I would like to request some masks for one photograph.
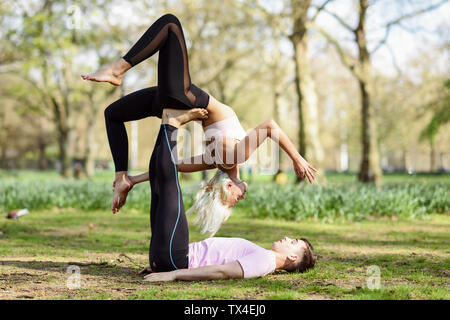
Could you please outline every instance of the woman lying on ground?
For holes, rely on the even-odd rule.
[[[187,281],[261,277],[278,270],[284,270],[288,272],[304,272],[315,267],[316,260],[313,247],[306,238],[296,239],[291,239],[287,237],[272,243],[271,249],[267,250],[247,240],[240,238],[223,238],[217,237],[206,239],[202,241],[189,244],[189,260],[187,268],[164,272],[157,272],[153,273],[150,267],[143,269],[139,274],[147,274],[144,278],[145,281],[156,282],[161,282],[177,280],[183,280]]]

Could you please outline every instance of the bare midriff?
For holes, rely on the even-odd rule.
[[[208,118],[202,122],[203,127],[206,127],[214,123],[231,117],[236,115],[233,109],[230,107],[220,102],[211,95],[210,96],[210,97],[208,105],[206,109],[208,112]]]

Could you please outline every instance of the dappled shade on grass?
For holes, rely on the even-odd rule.
[[[280,272],[261,278],[249,279],[152,284],[144,283],[136,273],[148,262],[149,228],[148,215],[125,209],[115,216],[106,211],[56,210],[34,212],[17,221],[3,220],[0,224],[0,282],[4,290],[0,291],[0,298],[7,298],[116,299],[359,299],[446,299],[450,297],[448,286],[450,277],[449,239],[450,219],[448,215],[432,215],[430,219],[413,221],[383,219],[358,223],[347,223],[295,222],[244,218],[243,213],[238,211],[224,224],[217,236],[245,238],[269,249],[272,242],[285,236],[294,237],[306,237],[312,242],[319,257],[316,268],[303,274]],[[72,264],[79,264],[81,272],[81,289],[71,290],[66,287],[67,267]],[[366,271],[369,265],[378,265],[381,271],[381,290],[369,290],[366,285],[367,276]],[[204,237],[192,228],[190,241],[199,241]]]

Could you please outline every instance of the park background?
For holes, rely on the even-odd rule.
[[[448,1],[389,0],[288,0],[270,1],[254,0],[100,1],[0,1],[0,211],[5,214],[12,210],[27,208],[31,213],[14,221],[0,222],[2,298],[227,298],[286,299],[321,298],[390,298],[449,299],[449,200],[450,106]],[[302,155],[320,172],[313,186],[295,177],[289,159],[280,152],[279,172],[264,172],[265,153],[256,154],[242,170],[242,177],[250,184],[245,200],[240,202],[217,236],[241,236],[266,247],[283,236],[306,235],[314,244],[319,256],[317,269],[302,275],[275,274],[267,279],[191,284],[189,293],[179,284],[147,288],[133,272],[145,263],[149,237],[148,217],[150,192],[148,184],[135,185],[119,215],[112,216],[109,210],[114,169],[105,130],[103,110],[123,95],[157,83],[157,55],[128,71],[121,87],[83,81],[80,76],[119,59],[159,15],[174,13],[182,22],[188,48],[191,81],[234,109],[246,130],[273,118],[293,141]],[[130,142],[130,171],[137,174],[146,170],[161,120],[150,118],[126,124]],[[190,206],[201,181],[213,174],[180,174],[186,208]],[[66,268],[70,263],[80,266],[84,286],[72,291],[66,285]],[[368,267],[374,265],[381,269],[382,288],[374,290],[367,286]],[[192,225],[191,242],[205,238]],[[198,150],[198,141],[184,147]],[[185,126],[193,132],[198,123]]]

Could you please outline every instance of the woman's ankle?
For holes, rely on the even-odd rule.
[[[134,176],[128,176],[127,180],[131,185],[132,188],[135,184],[139,183],[138,182]]]
[[[126,178],[128,175],[128,171],[117,171],[115,174],[115,181],[120,181],[126,179]]]
[[[113,75],[116,76],[123,76],[124,73],[132,67],[127,61],[122,58],[121,59],[117,61],[112,65]]]
[[[162,124],[168,124],[177,128],[179,128],[181,124],[180,123],[176,117],[183,111],[166,108],[163,109],[162,118]]]

